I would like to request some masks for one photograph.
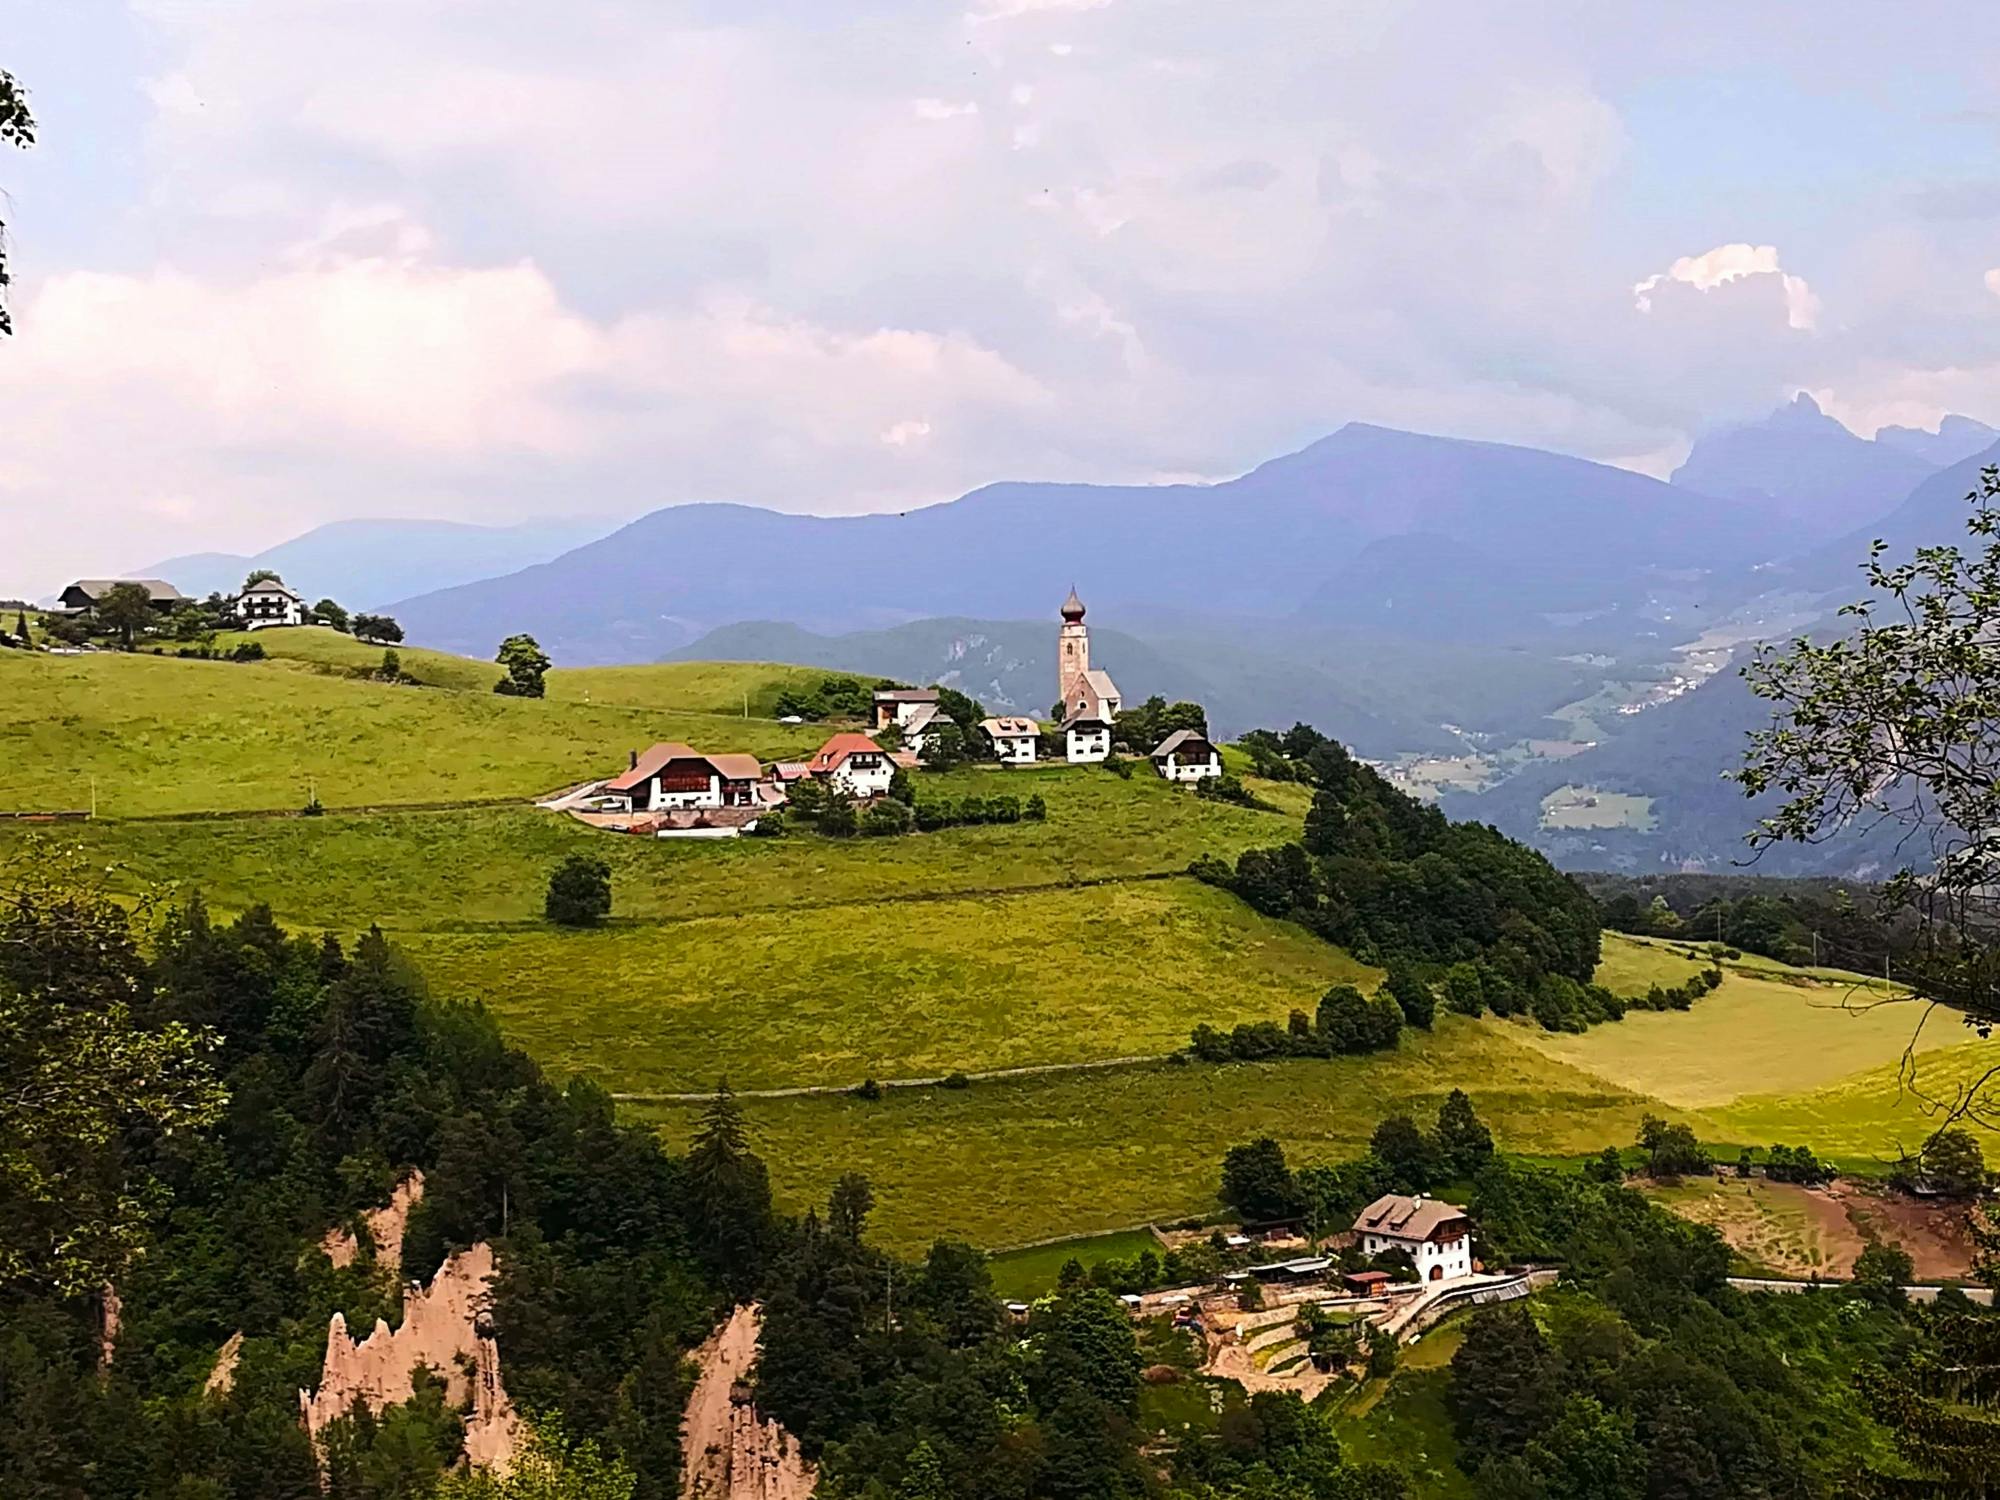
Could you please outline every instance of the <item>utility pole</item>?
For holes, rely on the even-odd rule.
[[[97,814],[97,783],[94,774],[90,779],[90,817],[93,821]]]

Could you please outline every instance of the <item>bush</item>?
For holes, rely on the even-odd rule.
[[[749,837],[778,838],[785,836],[787,831],[783,811],[773,810],[759,816],[746,830]]]
[[[961,1090],[970,1088],[970,1080],[964,1072],[956,1071],[942,1078],[939,1086],[946,1089]]]
[[[860,833],[871,837],[898,836],[911,832],[916,825],[915,815],[909,806],[901,801],[886,797],[871,804],[861,816],[859,821]]]
[[[858,816],[853,802],[844,797],[832,797],[818,814],[817,825],[820,832],[830,837],[846,837],[854,834],[858,827]]]
[[[1024,820],[1035,822],[1045,821],[1047,816],[1046,802],[1040,793],[1033,793],[1027,800],[1022,813]]]
[[[229,659],[235,662],[250,662],[266,660],[266,651],[261,643],[253,640],[240,642],[230,650]]]
[[[565,926],[580,927],[595,925],[609,915],[612,903],[610,866],[601,859],[578,854],[569,857],[551,873],[545,898],[545,915],[548,920]]]
[[[854,1096],[866,1101],[878,1101],[882,1096],[883,1091],[880,1084],[870,1076],[852,1091]]]

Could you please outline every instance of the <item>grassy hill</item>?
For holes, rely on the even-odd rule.
[[[688,664],[561,673],[545,701],[499,699],[467,673],[465,689],[393,687],[344,676],[345,637],[291,630],[261,635],[300,654],[255,665],[138,657],[0,655],[0,809],[76,805],[95,775],[103,820],[60,827],[124,888],[198,887],[221,915],[267,900],[283,921],[347,932],[380,922],[441,992],[480,998],[547,1063],[632,1095],[703,1091],[724,1074],[740,1089],[849,1088],[861,1081],[1093,1063],[1174,1050],[1195,1024],[1285,1018],[1336,982],[1374,978],[1344,953],[1181,875],[1192,857],[1281,842],[1306,807],[1298,787],[1269,788],[1280,813],[1213,804],[1147,776],[1061,766],[919,775],[920,796],[1040,791],[1048,820],[884,840],[794,837],[694,845],[607,835],[524,805],[531,794],[616,767],[627,748],[670,737],[773,756],[802,754],[824,731],[740,716],[740,696],[807,668]],[[1388,1056],[1220,1067],[1156,1064],[1030,1074],[958,1088],[893,1089],[873,1102],[842,1091],[747,1101],[787,1202],[818,1198],[843,1170],[875,1179],[883,1235],[907,1247],[949,1229],[997,1245],[1210,1210],[1221,1152],[1267,1131],[1308,1159],[1352,1155],[1386,1112],[1429,1113],[1452,1086],[1465,1087],[1510,1149],[1561,1156],[1629,1142],[1645,1111],[1682,1115],[1716,1143],[1799,1139],[1848,1157],[1888,1153],[1921,1116],[1895,1089],[1893,1062],[1907,1039],[1899,1006],[1856,1017],[1838,1009],[1854,980],[1745,959],[1696,1007],[1557,1037],[1521,1023],[1447,1017]],[[614,869],[614,920],[595,932],[555,931],[539,915],[547,871],[572,851],[600,856]],[[1607,937],[1600,979],[1629,994],[1684,978],[1703,962],[1679,947]],[[327,815],[164,820],[134,815],[298,808],[311,780]],[[343,805],[513,798],[516,804],[435,811],[341,811]],[[672,1133],[687,1130],[696,1107],[663,1101],[628,1106]],[[1924,1054],[1925,1068],[1969,1070],[1974,1048]],[[0,821],[0,856],[32,831]],[[459,659],[404,654],[419,673]]]
[[[429,687],[488,693],[502,674],[497,664],[403,643],[391,647],[361,642],[350,635],[317,625],[219,633],[214,646],[222,653],[252,641],[266,653],[267,663],[339,675],[355,671],[372,672],[380,666],[385,649],[395,651],[403,672]]]
[[[402,687],[282,669],[267,663],[232,663],[104,653],[69,656],[0,652],[0,810],[87,808],[94,777],[98,812],[109,817],[301,807],[313,790],[326,807],[517,797],[523,798],[622,766],[628,750],[666,737],[777,757],[801,754],[823,737],[814,727],[636,708],[503,698],[489,693]]]

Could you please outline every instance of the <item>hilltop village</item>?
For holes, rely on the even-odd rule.
[[[1174,726],[1153,743],[1135,747],[1120,737],[1127,724],[1121,692],[1107,670],[1092,665],[1085,605],[1073,588],[1060,607],[1054,727],[1028,716],[989,715],[962,693],[943,687],[878,686],[872,690],[868,728],[834,733],[807,760],[764,763],[744,752],[707,750],[674,741],[633,750],[621,772],[566,791],[543,804],[603,829],[658,837],[728,838],[770,830],[774,812],[801,805],[813,816],[856,817],[868,828],[867,815],[892,797],[909,773],[982,761],[1014,769],[1053,760],[1075,765],[1105,764],[1120,752],[1143,754],[1156,775],[1181,786],[1222,782],[1223,758],[1203,727]],[[1158,704],[1154,710],[1187,715],[1192,706]]]

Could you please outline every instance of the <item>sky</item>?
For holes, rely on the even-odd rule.
[[[912,507],[1003,478],[1138,482],[1228,477],[1355,420],[1547,447],[1664,475],[1705,427],[1757,415],[1804,389],[1858,432],[1962,412],[2000,425],[2000,5],[1856,1],[1638,5],[1287,0],[0,0],[0,65],[27,86],[40,129],[31,152],[0,151],[17,335],[0,343],[0,592],[33,595],[189,550],[256,551],[325,521],[362,516],[625,518],[668,503],[720,499],[826,514]]]

